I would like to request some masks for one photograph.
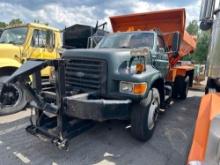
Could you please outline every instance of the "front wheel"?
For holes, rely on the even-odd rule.
[[[1,96],[1,100],[0,111],[0,115],[7,115],[15,113],[20,111],[23,110],[27,103],[25,92],[22,88],[19,83],[15,83],[15,84],[10,83],[2,89]],[[1,82],[9,77],[10,76],[4,76],[0,77],[0,82]]]
[[[158,91],[156,88],[152,88],[152,90],[150,90],[148,96],[142,100],[138,103],[134,104],[132,108],[131,119],[131,132],[133,136],[137,139],[141,141],[145,141],[149,140],[152,136],[154,131],[158,115],[160,106],[160,96]]]

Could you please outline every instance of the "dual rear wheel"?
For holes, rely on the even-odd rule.
[[[190,80],[189,76],[183,77],[185,76],[177,76],[175,80],[173,90],[173,95],[172,93],[174,99],[178,98],[184,100],[187,98],[189,88]]]

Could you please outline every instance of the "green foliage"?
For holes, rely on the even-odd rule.
[[[14,26],[18,25],[23,24],[23,21],[21,19],[17,18],[18,19],[12,19],[9,23],[1,22],[0,20],[0,28],[6,28],[8,26]]]
[[[209,43],[210,39],[210,33],[209,31],[207,32],[200,32],[198,36],[197,45],[197,46],[196,50],[192,56],[194,62],[195,61],[197,63],[205,63],[208,52]]]
[[[187,29],[186,29],[189,34],[194,35],[196,35],[194,36],[198,35],[199,28],[198,23],[196,20],[192,20],[194,21],[191,21],[187,27]]]
[[[13,19],[9,22],[9,26],[14,26],[18,25],[23,24],[22,20],[18,18],[17,19]]]
[[[41,23],[40,21],[41,20],[36,20],[38,19],[34,20],[34,23]],[[49,26],[49,23],[45,22],[46,23],[42,23],[43,24]]]
[[[196,35],[197,37],[197,47],[194,53],[189,56],[186,56],[182,59],[187,61],[189,60],[195,63],[204,64],[206,60],[208,52],[209,43],[210,39],[210,31],[205,32],[201,31],[199,31],[198,22],[194,20],[195,21],[190,22],[186,29],[188,33],[192,35]]]
[[[5,22],[0,22],[0,28],[5,28],[7,25]]]

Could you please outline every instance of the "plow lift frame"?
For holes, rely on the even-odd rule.
[[[2,95],[2,90],[4,86],[10,83],[18,81],[27,92],[31,100],[32,100],[27,107],[30,106],[35,112],[35,121],[33,121],[33,112],[31,112],[30,123],[32,124],[26,127],[26,131],[33,135],[38,137],[41,136],[45,137],[48,139],[60,149],[66,150],[68,149],[69,141],[74,137],[82,133],[90,128],[94,125],[94,121],[88,120],[82,120],[74,118],[67,117],[64,112],[65,110],[65,96],[65,66],[66,60],[58,59],[59,60],[39,61],[28,61],[17,71],[7,80],[3,84],[0,90]],[[51,66],[55,68],[56,82],[56,105],[50,104],[42,99],[40,91],[41,91],[41,80],[40,71],[47,66]],[[33,80],[32,88],[27,82],[26,84],[22,83],[22,80],[32,74]]]

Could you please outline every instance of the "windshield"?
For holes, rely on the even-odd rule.
[[[101,41],[97,47],[100,48],[135,48],[146,47],[153,48],[154,42],[154,37],[153,33],[145,33],[147,32],[142,33],[136,32],[138,33],[117,33],[104,37],[102,41]]]
[[[2,34],[0,39],[0,43],[6,43],[15,44],[22,45],[24,43],[26,36],[27,31],[27,27],[20,27],[18,28],[12,28],[4,30]]]

